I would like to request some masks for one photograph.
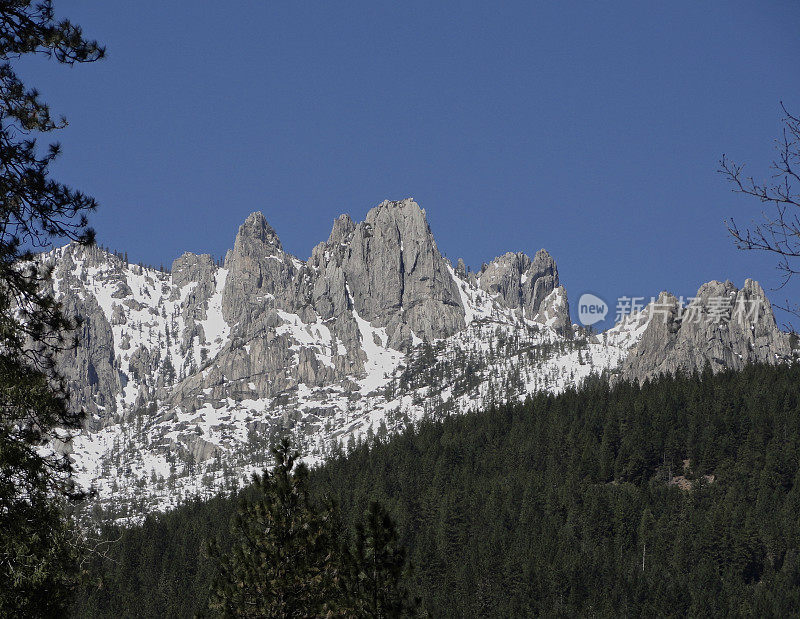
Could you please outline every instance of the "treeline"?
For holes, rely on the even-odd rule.
[[[720,615],[797,616],[800,607],[800,367],[752,366],[743,371],[662,378],[640,386],[622,383],[612,388],[599,380],[558,396],[538,395],[521,404],[496,407],[482,413],[427,422],[387,441],[378,439],[312,472],[310,483],[315,496],[335,499],[344,523],[358,523],[372,500],[384,504],[396,522],[400,541],[407,549],[414,570],[406,585],[432,616],[613,615]],[[87,568],[84,588],[74,609],[75,616],[187,616],[206,607],[214,568],[204,549],[204,540],[217,535],[223,548],[236,499],[220,497],[205,503],[195,502],[166,515],[152,516],[140,527],[126,530],[108,529],[106,559],[96,555]]]

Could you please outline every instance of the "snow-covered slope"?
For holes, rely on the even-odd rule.
[[[83,317],[78,351],[65,353],[60,363],[72,389],[74,403],[90,413],[86,429],[71,447],[80,482],[99,491],[91,509],[106,519],[135,520],[150,511],[169,508],[188,496],[206,495],[237,486],[269,462],[269,447],[276,438],[288,433],[312,464],[353,443],[388,435],[422,419],[479,410],[494,402],[521,399],[536,391],[557,392],[578,385],[591,374],[617,374],[653,322],[649,311],[630,316],[604,334],[592,335],[570,323],[566,291],[560,286],[554,260],[542,250],[532,260],[523,254],[505,254],[478,272],[469,272],[460,261],[455,268],[439,254],[422,210],[412,201],[380,204],[358,225],[345,216],[337,219],[328,242],[318,245],[306,263],[284,252],[276,235],[259,213],[247,218],[222,266],[206,255],[183,254],[168,273],[134,264],[100,249],[68,245],[41,257],[54,265],[54,291],[69,313]]]

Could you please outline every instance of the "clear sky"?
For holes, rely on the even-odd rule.
[[[781,282],[770,257],[736,251],[726,234],[724,219],[735,214],[745,223],[761,206],[734,194],[715,171],[721,153],[746,162],[754,175],[766,177],[781,124],[780,101],[800,112],[800,3],[793,1],[711,2],[322,2],[100,2],[56,0],[56,9],[107,45],[107,60],[71,69],[41,60],[26,61],[20,72],[71,125],[57,136],[64,148],[56,177],[97,197],[101,207],[92,221],[101,244],[128,251],[131,260],[167,265],[185,250],[221,256],[231,246],[238,226],[253,210],[262,210],[289,252],[306,259],[315,243],[327,238],[334,218],[345,211],[358,220],[381,200],[413,196],[425,209],[442,253],[476,267],[505,251],[550,250],[574,307],[580,294],[589,290],[611,301],[621,295],[654,295],[663,289],[689,296],[706,280],[757,278],[768,289]],[[775,301],[800,298],[800,282],[769,295]]]

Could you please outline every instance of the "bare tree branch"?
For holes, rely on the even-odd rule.
[[[800,274],[800,237],[800,196],[794,183],[800,183],[800,118],[790,113],[781,101],[784,125],[781,137],[775,140],[777,156],[770,166],[773,172],[768,181],[758,182],[744,172],[744,165],[733,162],[724,153],[720,159],[718,171],[732,186],[732,192],[756,198],[760,203],[770,205],[770,209],[761,209],[761,218],[752,220],[748,226],[742,227],[732,218],[726,221],[726,226],[737,247],[747,251],[763,251],[777,256],[777,267],[783,277],[778,289],[782,288],[796,275]],[[788,303],[781,308],[800,317],[800,305]]]

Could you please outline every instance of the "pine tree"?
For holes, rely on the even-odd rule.
[[[0,616],[53,615],[63,608],[74,576],[74,549],[62,511],[61,498],[75,496],[69,458],[45,447],[52,439],[66,439],[65,433],[80,429],[82,415],[68,408],[65,386],[55,368],[55,353],[68,345],[64,335],[73,327],[44,283],[50,278],[48,268],[35,258],[34,251],[62,238],[91,244],[94,237],[85,215],[96,207],[95,200],[50,178],[50,166],[60,153],[58,143],[41,150],[35,136],[65,127],[65,119],[55,119],[37,91],[26,87],[13,69],[13,61],[25,55],[41,54],[65,65],[101,59],[105,50],[95,42],[84,39],[81,29],[67,20],[56,21],[51,1],[1,0],[0,5],[0,181],[2,193],[0,200]]]
[[[359,616],[376,618],[410,616],[414,615],[419,601],[412,601],[402,583],[406,567],[406,550],[399,544],[395,525],[388,513],[378,502],[372,501],[366,514],[366,524],[361,523],[357,524],[356,546],[353,566],[357,570],[352,579],[354,607]]]
[[[212,544],[210,553],[218,559],[219,574],[212,592],[210,609],[226,616],[255,617],[296,617],[317,616],[335,612],[345,599],[342,577],[342,558],[336,543],[338,524],[334,510],[329,506],[318,509],[311,503],[308,487],[308,469],[302,464],[294,464],[299,454],[292,451],[289,440],[284,438],[273,451],[275,466],[273,471],[254,476],[254,485],[261,495],[259,499],[242,503],[233,528],[233,546],[227,555],[221,555],[217,544]]]

